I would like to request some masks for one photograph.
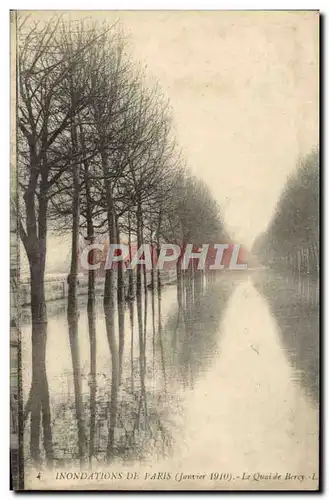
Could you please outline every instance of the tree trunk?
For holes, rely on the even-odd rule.
[[[159,344],[161,356],[161,360],[163,375],[164,391],[167,392],[167,380],[165,362],[164,349],[162,335],[163,331],[162,330],[162,316],[161,299],[161,295],[160,290],[159,288],[157,297],[158,309],[158,332]]]
[[[120,261],[117,264],[117,297],[118,303],[121,303],[124,299],[124,262]],[[115,221],[116,223],[116,233],[117,243],[120,244],[120,232],[117,217]]]
[[[46,194],[47,176],[46,163],[40,185],[38,223],[37,222],[35,202],[35,194],[37,178],[32,163],[31,168],[31,176],[28,189],[24,195],[26,211],[26,221],[27,233],[21,234],[29,262],[30,272],[31,300],[32,335],[32,375],[31,396],[28,403],[31,412],[30,433],[30,450],[32,460],[36,463],[40,463],[40,434],[41,412],[47,465],[51,466],[53,459],[51,424],[48,385],[46,371],[47,312],[46,308],[44,280],[45,276],[47,222],[47,198]]]
[[[144,293],[147,294],[147,273],[146,264],[144,264],[143,267],[144,288]],[[144,243],[144,226],[143,217],[141,214],[141,245],[145,244]],[[144,256],[145,258],[145,255]]]
[[[133,297],[134,295],[134,285],[133,270],[128,268],[127,273],[128,271],[128,293],[129,297]],[[129,255],[129,261],[130,263],[132,259],[131,238],[131,215],[129,210],[128,215],[128,235]]]
[[[145,361],[146,357],[145,350],[144,334],[143,330],[142,305],[142,299],[141,294],[137,294],[136,300],[137,304],[137,315],[138,325],[139,347],[139,370],[141,389],[141,401],[143,401],[146,406],[146,398],[145,377],[146,370]]]
[[[90,245],[94,244],[95,237],[94,233],[93,216],[92,203],[92,199],[90,190],[90,186],[89,165],[88,161],[84,161],[84,178],[86,193],[86,211],[87,233],[87,238]],[[88,311],[90,306],[92,311],[94,307],[95,293],[95,276],[96,274],[94,269],[88,269]],[[84,132],[81,122],[80,125],[81,144],[84,152],[85,152],[85,145]],[[90,250],[88,262],[93,265],[95,262],[95,250]]]
[[[119,367],[117,343],[116,343],[114,323],[114,273],[112,268],[106,269],[105,274],[104,303],[104,310],[107,336],[111,355],[112,366],[111,391],[109,405],[109,410],[110,418],[108,430],[107,458],[108,462],[112,461],[114,453],[115,432],[117,417],[117,404],[119,377]],[[108,207],[107,213],[108,225],[109,245],[116,243],[115,218],[112,190],[109,177],[108,158],[103,150],[102,157],[102,163],[104,178],[104,182]]]
[[[83,464],[85,459],[85,448],[86,448],[84,427],[83,414],[83,407],[81,383],[80,361],[78,339],[78,263],[79,241],[80,215],[80,166],[77,164],[73,166],[73,187],[72,210],[72,233],[71,262],[70,273],[68,281],[68,304],[67,313],[69,332],[69,337],[72,360],[73,375],[74,381],[75,403],[76,414],[78,433],[78,444],[80,463]],[[73,123],[71,129],[71,136],[73,151],[77,151],[77,132],[75,123]]]
[[[112,189],[109,177],[109,171],[107,155],[104,152],[102,155],[102,164],[104,177],[104,181],[108,210],[107,208],[108,231],[109,245],[116,244],[115,218],[113,198],[112,193]],[[111,265],[111,269],[106,269],[105,272],[104,299],[104,304],[109,306],[112,310],[114,307],[114,287],[115,285],[114,272]]]
[[[90,302],[88,305],[88,322],[89,328],[90,350],[90,413],[89,446],[89,463],[92,464],[92,458],[94,454],[95,446],[96,416],[96,392],[97,388],[96,377],[96,336],[95,317],[95,313],[94,302]]]
[[[89,463],[91,464],[94,453],[96,422],[96,391],[97,387],[96,382],[96,338],[95,315],[95,270],[89,268],[88,273],[88,296],[87,309],[89,330],[90,350],[90,413],[89,446]],[[87,208],[87,232],[88,240],[92,245],[94,242],[94,228],[90,213]],[[89,254],[89,262],[93,265],[95,261],[95,253],[93,249]]]
[[[182,259],[181,255],[180,255],[177,260],[176,265],[177,288],[177,298],[179,307],[182,307],[182,278],[181,259]]]
[[[130,349],[131,367],[131,388],[132,394],[134,391],[134,302],[130,300],[128,304],[129,308],[130,325],[131,333]]]
[[[117,290],[118,312],[118,320],[119,342],[119,385],[121,381],[122,366],[124,345],[124,263],[121,261],[118,262],[117,279]],[[117,241],[120,245],[120,233],[117,218],[116,219],[116,231]]]
[[[124,343],[125,321],[125,315],[124,317],[125,309],[125,305],[123,301],[119,301],[118,304],[118,321],[119,343],[119,386],[121,382],[122,368],[123,363]]]
[[[52,463],[53,457],[51,431],[50,422],[49,396],[46,372],[46,351],[47,329],[47,318],[44,287],[44,268],[39,261],[30,264],[31,288],[31,304],[32,326],[32,378],[31,401],[31,422],[30,443],[31,457],[36,463],[40,463],[40,435],[41,413],[43,414],[44,442],[48,465]]]
[[[160,234],[162,219],[162,213],[160,209],[158,224],[157,233],[157,259],[159,258],[160,252]],[[162,295],[161,294],[161,276],[160,269],[157,269],[157,284],[158,294]]]
[[[111,389],[109,405],[109,411],[110,417],[108,431],[107,458],[108,464],[113,460],[115,439],[115,433],[117,418],[117,404],[119,380],[119,368],[118,351],[115,336],[113,316],[113,309],[111,310],[109,306],[104,304],[105,319],[107,336],[111,355],[112,372],[111,383]]]
[[[142,229],[142,212],[140,203],[138,201],[136,217],[137,219],[137,248],[141,248],[140,247],[142,243],[142,237],[141,233]],[[141,277],[141,265],[137,263],[136,270],[136,293],[137,295],[141,295],[142,284]]]

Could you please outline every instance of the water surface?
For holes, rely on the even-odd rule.
[[[202,473],[229,472],[238,484],[244,472],[304,474],[305,479],[293,487],[302,487],[318,469],[318,412],[319,334],[318,284],[310,279],[292,279],[265,271],[260,273],[224,272],[215,280],[199,280],[186,283],[180,295],[175,285],[164,287],[159,294],[149,292],[138,300],[126,304],[114,312],[115,335],[119,374],[113,449],[109,461],[108,438],[111,410],[111,370],[113,358],[106,333],[103,305],[100,298],[96,303],[94,328],[96,333],[96,372],[90,373],[90,341],[91,315],[87,313],[85,301],[81,298],[78,337],[82,386],[83,422],[87,447],[86,460],[92,466],[109,463],[119,466],[153,467],[157,470],[179,470]],[[52,432],[55,464],[60,467],[80,463],[75,411],[74,382],[65,304],[49,303],[47,354],[47,370],[52,418]],[[31,325],[27,322],[23,328],[24,349],[23,360],[25,400],[29,393],[31,377]],[[179,481],[180,487],[190,487],[190,479]],[[261,481],[254,481],[241,487],[256,487]],[[28,424],[26,429],[26,453],[28,458]]]

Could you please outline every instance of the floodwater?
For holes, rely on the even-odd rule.
[[[119,371],[117,400],[114,406],[111,399],[112,357],[106,332],[103,306],[100,298],[95,307],[96,367],[94,375],[90,375],[90,313],[88,317],[85,299],[81,298],[78,334],[86,451],[84,470],[111,464],[107,471],[138,471],[139,478],[125,486],[129,489],[139,488],[254,489],[316,489],[318,472],[319,306],[318,282],[308,278],[287,278],[265,270],[261,272],[224,272],[213,281],[201,280],[187,283],[180,295],[175,285],[164,287],[159,294],[149,292],[138,301],[127,303],[114,317],[116,349]],[[55,301],[48,304],[47,372],[52,420],[52,436],[55,468],[67,469],[80,463],[74,393],[75,389],[65,304]],[[22,327],[23,345],[24,398],[28,397],[31,381],[31,325],[27,323]],[[110,489],[124,486],[118,475],[88,487]],[[113,444],[109,453],[108,439],[111,414],[114,410],[116,414]],[[29,427],[27,423],[25,452],[28,463],[29,448]],[[153,476],[160,471],[166,476]],[[57,483],[51,487],[64,488]]]

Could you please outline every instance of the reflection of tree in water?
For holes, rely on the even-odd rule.
[[[90,377],[88,382],[90,390],[89,395],[89,454],[88,452],[89,462],[91,462],[94,455],[95,445],[96,416],[96,405],[97,385],[96,362],[96,333],[95,302],[94,297],[91,297],[88,302],[88,323],[90,346]]]
[[[218,279],[213,282],[206,283],[202,276],[193,280],[186,277],[184,281],[183,291],[177,307],[169,316],[163,328],[163,333],[167,362],[172,370],[171,378],[178,378],[184,386],[193,388],[196,378],[206,370],[218,350],[218,327],[222,316],[227,306],[228,300],[232,292],[232,281]]]
[[[124,316],[124,308],[122,304],[118,306],[118,332],[116,332],[113,311],[106,309],[105,320],[110,347],[111,362],[107,373],[96,372],[95,359],[95,310],[88,309],[88,320],[91,349],[91,369],[89,374],[81,374],[82,386],[89,385],[89,391],[83,391],[83,402],[84,428],[89,430],[89,439],[85,436],[87,443],[89,440],[89,462],[94,460],[110,462],[116,460],[142,460],[151,454],[152,456],[161,457],[169,453],[173,443],[172,433],[174,425],[176,398],[148,382],[156,376],[153,361],[146,351],[146,333],[147,299],[140,297],[133,303],[127,305],[130,321],[131,346],[126,336],[128,358],[123,356]],[[56,404],[53,412],[54,444],[55,463],[59,464],[81,462],[81,451],[77,431],[76,399],[71,392],[74,379],[70,373],[63,380],[63,388],[66,387],[67,393],[62,395],[62,401]],[[138,349],[133,349],[134,334],[138,340]],[[134,324],[134,308],[137,309],[137,325]]]
[[[174,397],[160,391],[144,390],[135,386],[134,391],[131,390],[130,377],[123,379],[118,395],[116,411],[116,426],[114,430],[111,460],[142,460],[151,454],[159,458],[169,453],[173,443],[172,431],[175,424],[172,419],[172,415],[176,402]],[[86,417],[86,429],[91,425],[91,420],[93,413],[95,420],[95,430],[93,448],[93,456],[98,461],[108,461],[107,454],[108,444],[110,413],[112,409],[108,402],[111,398],[111,381],[106,373],[97,373],[97,391],[93,409],[91,413],[91,400],[86,393],[84,400],[84,413]],[[54,448],[55,462],[64,464],[68,462],[71,466],[75,460],[77,466],[80,457],[77,436],[77,429],[75,417],[75,403],[73,397],[68,397],[61,403],[56,405],[53,421],[54,431]]]
[[[23,455],[26,462],[33,461],[36,465],[45,461],[50,468],[53,463],[53,449],[49,391],[46,369],[47,321],[41,322],[34,322],[32,330],[32,340],[40,331],[39,341],[33,346],[32,355],[32,382],[28,398],[25,407],[23,417],[23,425],[29,428],[24,434],[24,449],[29,451]],[[45,314],[44,319],[47,319]]]
[[[77,395],[76,366],[62,377],[62,394],[52,395],[52,431],[54,462],[58,467],[67,464],[79,466],[88,459],[90,466],[98,462],[113,462],[156,459],[172,454],[176,435],[180,430],[183,414],[182,396],[177,394],[180,389],[193,386],[197,376],[204,371],[216,352],[218,325],[232,290],[232,280],[219,280],[212,283],[195,273],[194,279],[186,275],[177,290],[178,309],[164,317],[166,293],[153,291],[137,296],[136,300],[98,309],[103,310],[110,357],[107,369],[96,367],[96,344],[95,303],[89,303],[87,308],[89,333],[90,363],[88,369],[79,373],[79,412],[76,411]],[[81,442],[82,429],[84,433],[82,449]]]
[[[295,372],[297,381],[302,384],[307,394],[313,402],[318,403],[319,379],[319,282],[311,277],[292,276],[285,278],[271,274],[255,280],[255,286],[264,296],[267,300],[271,311],[278,324],[281,336],[289,361]]]

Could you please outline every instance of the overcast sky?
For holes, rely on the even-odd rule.
[[[178,139],[193,171],[207,182],[221,205],[228,228],[240,242],[250,245],[259,232],[265,229],[288,173],[294,168],[299,157],[308,153],[318,143],[318,18],[316,13],[290,12],[211,12],[125,12],[120,15],[122,24],[130,35],[135,57],[146,62],[148,72],[157,78],[172,104]]]
[[[227,227],[236,241],[250,246],[258,233],[266,228],[287,176],[294,168],[299,157],[308,153],[318,142],[318,13],[304,12],[150,11],[136,11],[116,12],[105,11],[91,14],[97,18],[106,17],[110,20],[120,18],[125,33],[130,36],[130,48],[135,58],[147,65],[148,76],[155,77],[171,102],[177,138],[194,173],[204,179],[221,205]],[[89,16],[91,12],[84,12],[82,16]],[[77,17],[79,13],[75,12],[71,15]]]

